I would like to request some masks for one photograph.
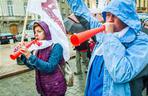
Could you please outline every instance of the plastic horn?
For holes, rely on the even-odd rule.
[[[19,51],[16,52],[12,54],[10,54],[10,58],[13,60],[14,60],[19,57],[22,53]],[[24,47],[28,48],[33,44],[37,44],[39,47],[41,45],[40,41],[39,43],[36,39],[31,41]]]
[[[75,46],[78,46],[79,45],[93,36],[100,32],[104,31],[105,29],[105,25],[102,25],[101,27],[89,30],[75,34],[70,37],[70,39],[71,43]]]

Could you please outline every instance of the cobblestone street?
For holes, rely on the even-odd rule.
[[[36,92],[34,80],[34,71],[28,71],[30,72],[26,72],[21,74],[6,78],[0,80],[0,96],[39,96],[37,92]],[[76,76],[74,78],[74,86],[72,87],[68,87],[68,89],[66,93],[66,96],[83,96],[84,91],[85,79],[86,75],[83,73],[82,75]],[[75,65],[75,59],[71,59],[69,62],[74,72],[76,70]]]

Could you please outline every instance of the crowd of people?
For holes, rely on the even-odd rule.
[[[74,15],[67,18],[76,24],[72,29],[80,29],[71,31],[70,29],[66,28],[67,34],[71,35],[82,31],[100,27],[100,26],[105,25],[105,29],[113,29],[111,30],[105,30],[102,32],[97,34],[93,37],[84,42],[78,46],[73,48],[76,50],[76,64],[77,72],[75,72],[75,75],[79,75],[83,73],[82,72],[81,66],[83,63],[86,67],[85,73],[87,74],[86,81],[84,96],[142,96],[142,91],[145,86],[146,88],[148,73],[148,67],[147,69],[148,63],[148,37],[145,33],[141,32],[141,24],[136,12],[136,5],[134,0],[111,0],[102,12],[103,17],[105,22],[104,24],[96,19],[89,11],[83,0],[67,0],[67,3]],[[67,89],[66,82],[62,73],[58,66],[58,65],[64,65],[65,61],[63,57],[63,47],[58,43],[53,43],[50,28],[46,23],[42,21],[34,22],[33,29],[34,33],[37,40],[43,40],[47,42],[45,47],[37,50],[37,51],[30,52],[27,48],[22,47],[25,43],[18,45],[20,49],[19,49],[22,54],[20,58],[24,63],[27,66],[32,69],[35,69],[36,75],[36,86],[38,93],[42,96],[64,96]]]

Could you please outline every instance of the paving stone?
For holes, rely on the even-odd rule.
[[[6,59],[4,64],[1,63],[0,66],[0,96],[39,96],[37,92],[36,91],[35,84],[35,80],[34,71],[28,69],[26,66],[22,65],[17,65],[15,61],[12,62],[14,64],[10,64],[6,63],[6,61]],[[76,76],[74,76],[74,86],[72,87],[68,87],[66,94],[66,96],[84,96],[84,88],[85,76],[86,78],[85,74]],[[72,59],[68,61],[69,63],[72,68],[73,72],[77,71],[76,70],[75,59]],[[71,57],[74,57],[75,55],[75,50],[74,52],[71,46],[70,51]],[[8,60],[7,62],[9,62],[10,63],[11,61]],[[9,46],[7,46],[5,47],[9,48]],[[20,74],[21,73],[23,74]]]
[[[28,72],[27,72],[13,76],[6,78],[1,79],[0,82],[0,96],[39,96],[37,92],[36,93],[35,82],[35,75],[33,70]],[[80,76],[74,76],[75,80],[74,83],[75,83],[73,87],[68,87],[68,89],[65,96],[84,96],[84,87],[83,83],[80,82],[84,82],[84,79],[80,79],[79,80]],[[75,67],[76,66],[72,63],[75,63],[75,60],[73,59],[69,61],[71,65],[71,66]],[[73,71],[75,71],[74,69]]]

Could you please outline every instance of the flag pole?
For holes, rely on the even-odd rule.
[[[28,13],[26,9],[26,15],[24,19],[24,23],[22,35],[21,42],[23,42],[24,41],[25,31],[27,23],[28,17]]]

